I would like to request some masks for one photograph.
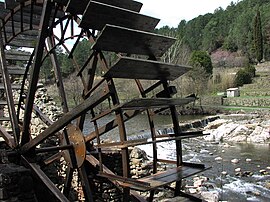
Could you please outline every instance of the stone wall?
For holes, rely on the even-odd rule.
[[[239,97],[235,98],[224,98],[223,101],[224,105],[229,106],[241,106],[258,107],[269,107],[270,105],[270,98],[260,97],[250,97],[246,98],[242,97]]]
[[[206,105],[215,106],[215,105],[217,106],[222,105],[222,101],[223,97],[221,96],[214,96],[212,97],[209,96],[205,97],[201,97],[200,100],[201,98],[201,103],[202,105]],[[196,105],[199,105],[200,104],[198,100],[196,103]]]

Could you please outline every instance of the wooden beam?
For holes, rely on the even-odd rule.
[[[3,127],[4,126],[0,125],[0,134],[4,139],[7,144],[10,148],[15,148],[16,146],[14,139],[11,135],[7,132],[6,131]]]
[[[16,114],[15,107],[12,90],[11,82],[7,67],[6,59],[5,54],[3,41],[1,33],[0,35],[0,66],[3,82],[5,90],[8,107],[9,115],[14,136],[15,144],[18,145],[19,143],[20,130],[17,117]]]
[[[90,1],[87,6],[82,18],[81,22],[78,26],[87,29],[102,30],[106,24],[110,24],[140,30],[149,31],[153,31],[158,23],[159,19],[140,14],[136,12],[105,4],[93,1]]]
[[[58,201],[63,202],[69,202],[69,201],[65,196],[52,182],[48,177],[40,168],[36,163],[31,163],[23,156],[21,157],[22,161],[25,165],[27,167],[31,169],[32,170],[32,174],[38,179],[40,180],[40,182],[44,184],[48,189],[56,198]]]
[[[29,128],[31,120],[31,115],[34,102],[36,89],[39,77],[40,70],[43,57],[43,55],[45,44],[45,40],[48,35],[48,31],[49,21],[51,14],[53,6],[53,3],[50,1],[45,1],[42,14],[41,21],[41,26],[42,24],[41,30],[39,34],[39,38],[35,51],[34,63],[33,64],[30,79],[29,86],[29,90],[27,96],[25,107],[25,113],[23,122],[22,137],[21,143],[22,145],[26,143],[30,140],[30,133]]]
[[[131,29],[114,25],[106,25],[100,33],[92,47],[94,49],[100,51],[112,51],[117,53],[121,53],[134,54],[151,56],[156,57],[160,57],[172,46],[176,39],[174,38],[161,35],[154,33],[142,31],[134,29]]]
[[[29,141],[29,142],[22,146],[22,152],[24,153],[28,151],[33,148],[44,140],[48,137],[52,135],[62,129],[69,123],[73,120],[77,118],[81,115],[83,114],[91,108],[92,108],[106,99],[109,95],[109,90],[107,86],[103,87],[102,89],[98,88],[97,92],[88,98],[82,103],[65,114],[55,122],[48,128],[46,129],[34,139]]]

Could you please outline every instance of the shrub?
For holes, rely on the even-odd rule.
[[[246,71],[250,74],[251,78],[255,77],[256,72],[256,68],[252,65],[247,65],[249,66],[245,67],[245,71]]]
[[[206,73],[211,75],[213,70],[212,62],[210,57],[208,53],[204,51],[193,51],[190,59],[190,64],[193,66],[200,66],[204,68],[206,72]]]
[[[245,69],[240,69],[237,73],[234,81],[234,85],[237,86],[241,86],[245,84],[248,84],[252,82],[252,77],[250,73],[250,72]]]

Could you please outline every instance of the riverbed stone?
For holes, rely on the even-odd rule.
[[[232,158],[231,163],[235,164],[239,163],[239,159],[233,159]]]
[[[218,191],[204,191],[206,192],[201,192],[201,195],[204,200],[214,202],[218,202],[219,200],[219,195]]]
[[[236,167],[235,172],[241,172],[241,168],[237,168]]]
[[[215,161],[222,161],[222,157],[217,157],[216,156]]]
[[[250,134],[250,141],[254,143],[263,143],[269,140],[270,138],[270,134],[267,128],[264,128],[260,126],[257,126],[254,131]]]
[[[146,152],[141,149],[137,147],[136,147],[134,148],[133,148],[130,154],[130,158],[134,158],[138,159],[143,158],[144,159],[148,159],[147,156]]]

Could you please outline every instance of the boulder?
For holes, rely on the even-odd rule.
[[[250,142],[257,143],[264,143],[270,139],[270,134],[267,128],[261,127],[262,126],[257,126],[254,131],[250,134],[249,138]]]

